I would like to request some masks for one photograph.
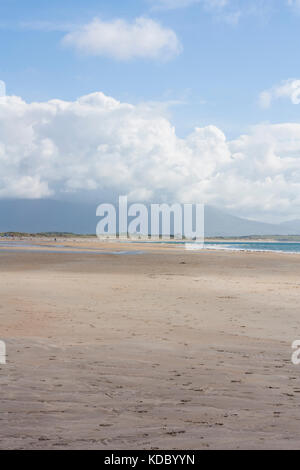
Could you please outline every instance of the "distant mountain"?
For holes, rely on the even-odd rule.
[[[61,201],[41,199],[42,200],[0,200],[0,232],[8,232],[6,231],[35,233],[44,232],[69,232],[81,234],[85,233],[94,234],[97,221],[95,214],[96,209],[95,205],[87,204],[63,202]]]
[[[296,232],[296,234],[300,234],[300,222],[299,218],[294,220],[282,223],[279,226],[283,228],[286,232],[290,234],[295,234],[290,232]]]
[[[31,233],[48,232],[66,232],[82,234],[94,234],[98,220],[96,216],[96,204],[80,203],[75,203],[43,199],[45,200],[0,200],[0,232],[27,232]],[[267,235],[300,235],[300,220],[291,221],[279,224],[269,224],[246,219],[231,215],[221,210],[210,206],[205,206],[205,237],[230,236]]]
[[[229,214],[216,208],[209,206],[205,206],[205,233],[206,237],[222,236],[226,237],[231,236],[269,235],[300,235],[300,221],[291,222],[287,222],[279,224],[271,224],[245,219],[235,216]]]

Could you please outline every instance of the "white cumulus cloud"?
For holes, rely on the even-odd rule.
[[[177,55],[181,52],[182,48],[181,44],[174,31],[161,25],[157,22],[151,19],[141,17],[130,23],[122,19],[118,19],[111,21],[103,21],[96,17],[92,22],[74,30],[65,35],[62,42],[65,46],[69,46],[82,53],[90,55],[111,57],[117,60],[121,60],[125,61],[137,58],[162,59],[167,59]]]
[[[297,216],[300,210],[300,124],[257,125],[248,133],[230,141],[220,129],[212,125],[196,129],[185,138],[178,137],[176,131],[167,118],[152,106],[123,103],[97,92],[72,101],[53,100],[39,103],[27,103],[19,97],[11,96],[0,97],[0,197],[39,198],[53,196],[62,198],[72,194],[81,197],[92,193],[97,195],[98,201],[106,194],[112,195],[127,194],[132,198],[156,202],[202,202],[212,204],[238,212],[245,216],[255,217],[273,214],[277,216]]]
[[[274,100],[281,98],[286,98],[290,100],[292,104],[300,104],[300,79],[290,79],[281,83],[280,85],[272,87],[271,89],[263,91],[260,95],[259,99],[261,107],[265,108],[269,108]]]

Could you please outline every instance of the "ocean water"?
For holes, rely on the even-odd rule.
[[[205,249],[240,251],[273,252],[296,253],[300,253],[300,242],[205,242]]]
[[[272,252],[295,253],[300,253],[300,242],[251,242],[237,241],[232,242],[222,241],[216,242],[206,241],[204,244],[204,249],[215,250],[245,251],[264,252]],[[149,243],[160,244],[184,245],[188,244],[192,250],[193,245],[197,246],[197,242],[191,242],[187,243],[184,241],[160,241],[162,240]],[[132,243],[138,243],[142,244],[146,242],[140,241],[136,241]],[[199,251],[195,249],[195,252]]]
[[[217,241],[219,242],[211,241],[205,241],[204,245],[204,249],[215,250],[245,251],[266,252],[300,253],[300,242],[266,242],[258,241],[260,242],[240,241]],[[132,243],[142,244],[145,243],[162,244],[181,245],[183,246],[187,244],[192,249],[195,244],[195,252],[199,251],[196,249],[197,243],[195,242],[187,242],[182,240],[174,241],[158,240],[160,241],[133,241]]]

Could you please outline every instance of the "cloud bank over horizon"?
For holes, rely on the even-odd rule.
[[[286,218],[297,217],[300,207],[300,123],[260,124],[252,128],[248,134],[242,135],[233,140],[227,140],[222,130],[213,125],[197,128],[185,138],[178,137],[174,128],[162,111],[146,104],[136,105],[120,102],[97,91],[73,101],[54,100],[36,103],[27,103],[18,96],[0,96],[0,198],[41,198],[56,197],[61,199],[75,195],[84,195],[90,192],[128,195],[133,201],[156,202],[199,202],[218,206],[247,217],[260,218],[271,216]]]

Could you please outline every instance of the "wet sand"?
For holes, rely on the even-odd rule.
[[[291,363],[291,342],[300,338],[299,296],[300,292],[300,255],[271,253],[221,252],[187,252],[178,247],[122,245],[93,241],[87,247],[105,251],[134,251],[129,255],[56,252],[58,244],[44,252],[0,249],[0,337],[7,345],[7,364],[0,366],[0,449],[299,449],[300,413],[300,367]],[[68,242],[72,250],[88,245],[85,240]],[[142,254],[133,253],[142,249]]]

